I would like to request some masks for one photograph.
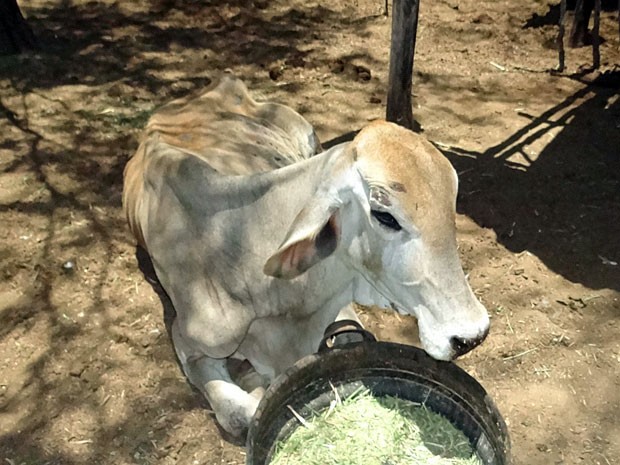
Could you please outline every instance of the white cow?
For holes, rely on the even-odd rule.
[[[458,259],[455,228],[456,173],[446,158],[420,135],[381,120],[367,125],[353,140],[315,155],[321,148],[310,124],[287,106],[253,101],[242,82],[227,75],[198,98],[174,102],[158,111],[148,123],[142,143],[126,167],[123,203],[131,231],[151,256],[157,276],[178,313],[172,327],[173,344],[188,379],[206,396],[224,430],[239,436],[248,425],[265,387],[274,377],[303,356],[315,352],[325,328],[339,317],[355,318],[351,302],[388,307],[417,316],[422,347],[436,359],[450,360],[472,349],[488,334],[488,313],[472,293]],[[242,386],[230,377],[227,359],[247,360],[258,375]]]

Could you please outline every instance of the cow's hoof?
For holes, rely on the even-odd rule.
[[[579,48],[592,45],[593,43],[593,38],[592,34],[588,31],[584,32],[580,32],[570,36],[568,44],[570,48]]]
[[[216,418],[221,427],[228,433],[237,438],[244,437],[247,433],[250,422],[258,405],[259,400],[249,394],[242,405],[229,403],[225,408],[215,412]]]

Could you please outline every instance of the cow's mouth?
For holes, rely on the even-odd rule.
[[[421,329],[419,318],[418,320],[418,334],[421,346],[428,355],[437,360],[448,361],[452,360],[454,357],[454,351],[446,339],[445,344],[440,338],[433,338],[425,337]],[[411,315],[418,318],[415,313],[407,311],[401,306],[394,302],[390,302],[390,307],[401,315]]]

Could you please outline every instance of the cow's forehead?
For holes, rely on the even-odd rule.
[[[395,198],[403,213],[414,221],[417,227],[434,227],[440,224],[453,224],[455,191],[456,185],[453,168],[445,156],[438,151],[427,139],[420,135],[391,123],[381,121],[373,123],[362,130],[356,137],[353,144],[356,152],[357,163],[362,174],[371,185],[385,191],[387,200]]]

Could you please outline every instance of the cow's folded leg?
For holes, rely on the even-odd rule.
[[[265,376],[259,374],[248,360],[244,358],[236,358],[234,355],[227,360],[227,369],[234,383],[236,384],[244,390],[256,396],[263,397],[258,393],[265,391],[269,384],[269,379]]]
[[[236,381],[237,384],[246,391],[260,399],[263,395],[259,393],[264,393],[268,383],[265,378],[254,370],[254,368],[250,368],[247,372],[240,376]]]
[[[205,396],[214,411],[216,417],[223,429],[235,436],[241,436],[247,429],[257,407],[260,399],[242,389],[231,380],[226,367],[226,361],[203,356],[197,359],[189,361],[187,368],[188,378]]]
[[[187,378],[206,398],[214,412],[217,419],[223,429],[235,436],[240,437],[246,430],[260,401],[262,391],[254,391],[250,394],[234,383],[227,368],[227,359],[215,359],[202,354],[196,354],[185,341],[179,331],[176,319],[172,326],[172,339],[180,363]]]

